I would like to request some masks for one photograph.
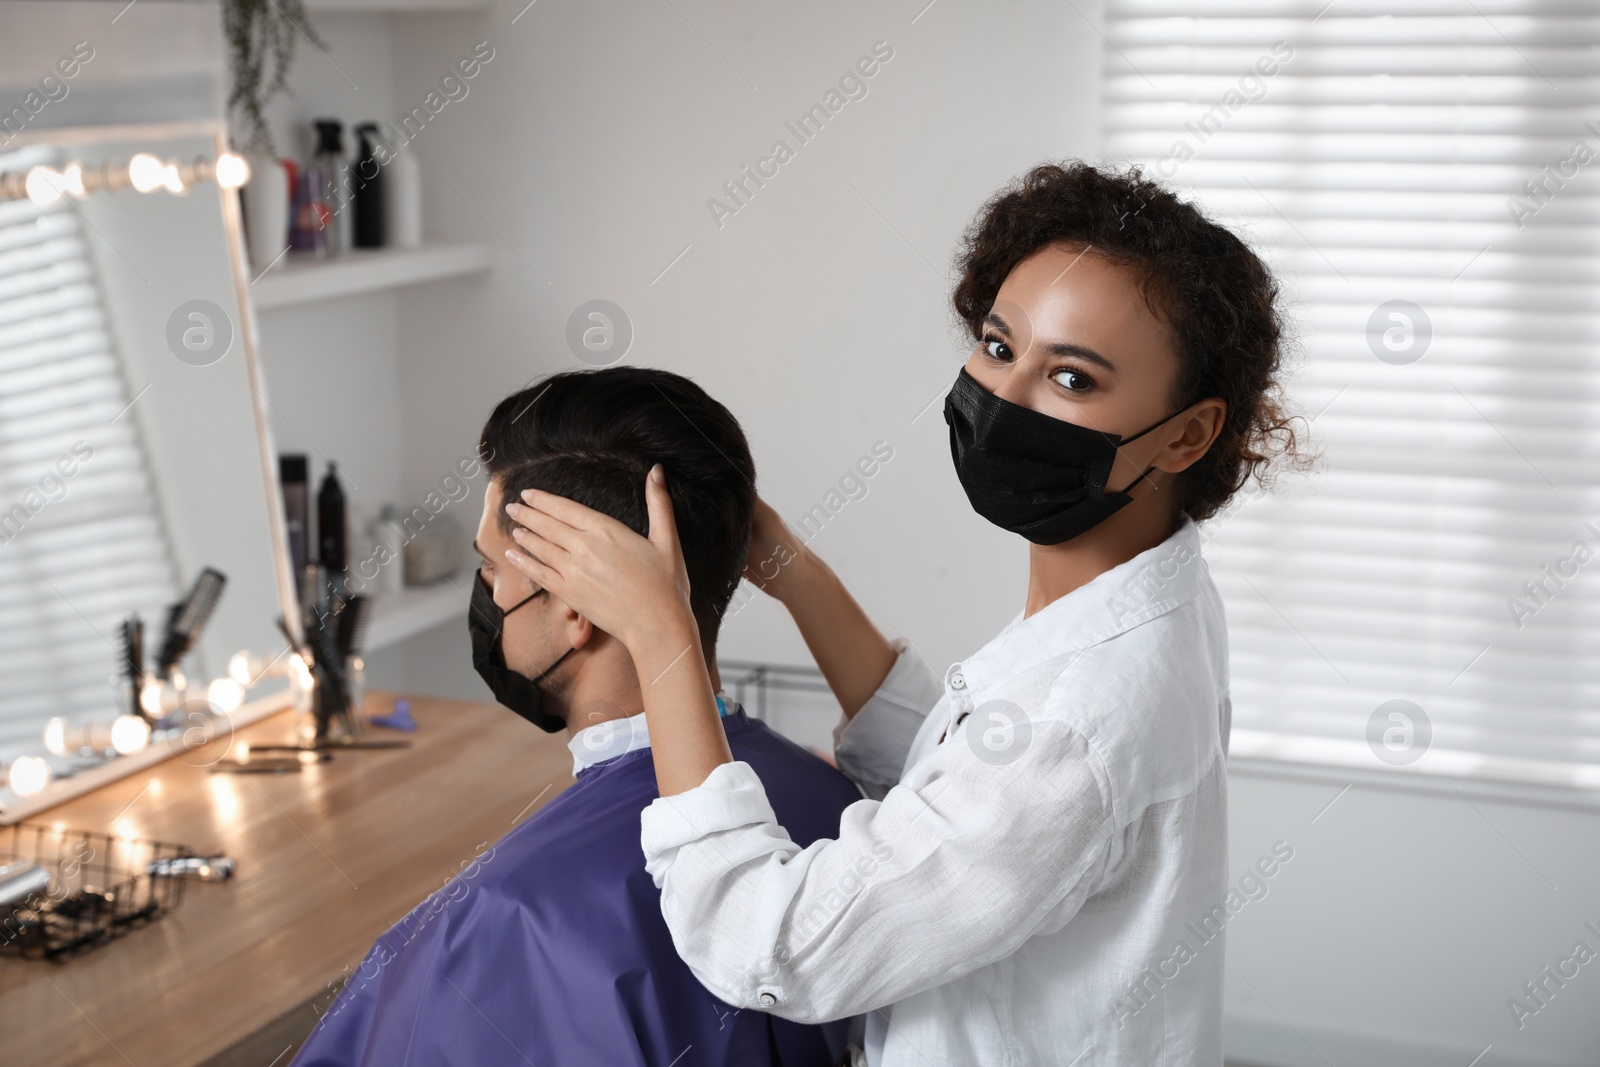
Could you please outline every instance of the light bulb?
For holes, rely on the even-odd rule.
[[[243,686],[233,678],[218,678],[210,683],[207,693],[208,702],[225,714],[233,712],[243,703]]]
[[[153,717],[159,717],[162,711],[162,694],[161,683],[154,679],[149,679],[142,686],[139,699],[141,709]]]
[[[65,191],[70,193],[76,197],[81,198],[87,195],[84,183],[82,166],[76,162],[66,168],[63,174],[63,184]]]
[[[55,755],[62,756],[66,755],[68,750],[67,743],[68,723],[66,719],[59,717],[54,717],[48,722],[43,735],[43,742],[47,750]]]
[[[159,159],[147,153],[140,153],[132,157],[128,165],[129,182],[140,192],[150,192],[162,186],[166,180],[166,167]]]
[[[290,657],[291,666],[294,670],[295,678],[302,690],[309,692],[314,688],[314,680],[309,663],[303,655],[297,655]]]
[[[60,200],[66,180],[63,175],[46,166],[35,166],[29,170],[25,182],[25,187],[28,197],[35,205],[46,206]]]
[[[20,796],[32,796],[42,791],[52,778],[52,771],[47,761],[39,756],[21,756],[14,761],[10,768],[9,781],[13,792]]]
[[[215,169],[215,174],[218,184],[225,189],[239,188],[248,182],[251,174],[248,162],[242,156],[228,151],[217,158]]]
[[[228,674],[230,678],[242,686],[248,686],[253,682],[251,656],[248,651],[241,651],[234,654],[230,659],[228,665]]]
[[[170,192],[181,195],[186,189],[180,171],[176,164],[166,164],[163,171],[162,185]]]
[[[118,716],[111,726],[111,745],[120,754],[126,755],[141,750],[148,745],[151,734],[150,724],[141,717],[129,714]]]

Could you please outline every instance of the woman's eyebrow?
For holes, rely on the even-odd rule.
[[[1115,373],[1117,368],[1107,359],[1092,349],[1080,345],[1064,342],[1041,345],[1045,351],[1053,356],[1078,358]],[[995,328],[1010,338],[1011,332],[1004,320],[999,314],[992,311],[985,315],[983,322]]]
[[[1058,342],[1043,345],[1044,350],[1052,355],[1066,357],[1074,357],[1095,364],[1115,374],[1116,368],[1110,361],[1090,348],[1075,344],[1063,342]]]

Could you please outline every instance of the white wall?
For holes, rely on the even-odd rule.
[[[1042,156],[1093,152],[1100,41],[1069,5],[1035,2],[983,7],[955,4],[890,8],[831,3],[784,10],[709,3],[552,5],[501,4],[488,16],[397,19],[394,99],[406,111],[482,40],[495,50],[465,99],[446,105],[413,142],[423,164],[433,231],[490,241],[498,263],[483,285],[410,291],[402,313],[402,417],[408,494],[418,496],[467,449],[495,400],[540,374],[581,366],[563,339],[569,313],[596,296],[621,304],[637,331],[627,362],[664,367],[696,378],[741,418],[752,441],[761,492],[789,517],[806,512],[879,439],[894,448],[894,459],[822,530],[815,543],[894,632],[905,633],[935,661],[973,650],[1018,610],[1025,572],[1024,554],[965,507],[949,461],[945,427],[937,405],[913,420],[953,377],[962,354],[949,326],[949,264],[957,236],[987,195]],[[757,601],[726,625],[722,655],[806,663],[805,649],[782,614]],[[894,53],[852,102],[804,146],[785,129],[880,40]],[[782,137],[796,155],[720,229],[705,202]]]

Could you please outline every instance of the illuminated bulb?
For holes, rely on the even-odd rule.
[[[127,755],[141,750],[148,745],[151,734],[150,725],[144,718],[126,713],[113,721],[111,729],[111,745],[120,754]]]
[[[177,194],[184,193],[185,187],[180,172],[176,164],[167,164],[164,168],[161,184],[170,192]]]
[[[50,766],[41,756],[21,756],[16,759],[11,766],[9,778],[11,788],[19,796],[29,796],[36,795],[44,789],[51,779],[52,773]]]
[[[251,656],[248,651],[241,651],[234,654],[230,659],[228,665],[228,671],[229,677],[241,686],[249,686],[253,680]]]
[[[62,756],[67,755],[67,737],[69,726],[68,722],[64,718],[56,717],[49,720],[44,732],[43,742],[47,750],[55,755]]]
[[[150,192],[162,186],[166,180],[166,167],[159,159],[147,153],[139,153],[131,159],[128,166],[129,182],[140,192]]]
[[[63,186],[66,191],[79,198],[86,196],[86,191],[83,179],[83,171],[81,165],[76,162],[68,166],[63,175]]]
[[[240,763],[248,763],[250,759],[250,745],[248,741],[240,740],[234,745],[234,758]]]
[[[318,762],[320,757],[318,752],[303,751],[298,754],[298,760],[303,764],[313,764]]]
[[[210,683],[207,694],[209,703],[225,714],[230,713],[237,709],[243,701],[243,688],[239,682],[232,678],[218,678]]]
[[[141,709],[154,718],[160,716],[162,709],[162,692],[160,682],[151,678],[145,682],[141,689],[139,701]]]
[[[314,680],[309,663],[304,656],[299,655],[291,657],[290,661],[294,671],[296,679],[303,691],[311,691],[314,686]]]
[[[44,206],[54,203],[61,198],[66,179],[62,174],[44,166],[35,166],[28,172],[25,182],[25,187],[28,197],[35,205]]]
[[[229,152],[219,156],[216,162],[215,169],[216,180],[221,187],[227,189],[239,188],[248,182],[250,177],[250,168],[248,162],[240,155]]]

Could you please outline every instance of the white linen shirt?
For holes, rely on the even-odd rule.
[[[800,849],[777,824],[760,782],[746,762],[722,764],[694,789],[654,800],[642,815],[642,847],[678,951],[709,991],[731,1004],[811,1023],[867,1013],[866,1058],[871,1067],[1221,1064],[1223,943],[1218,909],[1227,895],[1225,761],[1230,715],[1224,609],[1202,558],[1196,525],[1186,517],[1172,537],[1023,619],[1020,614],[983,648],[938,677],[900,640],[895,665],[866,706],[834,731],[838,763],[869,795],[843,812],[838,837]]]

